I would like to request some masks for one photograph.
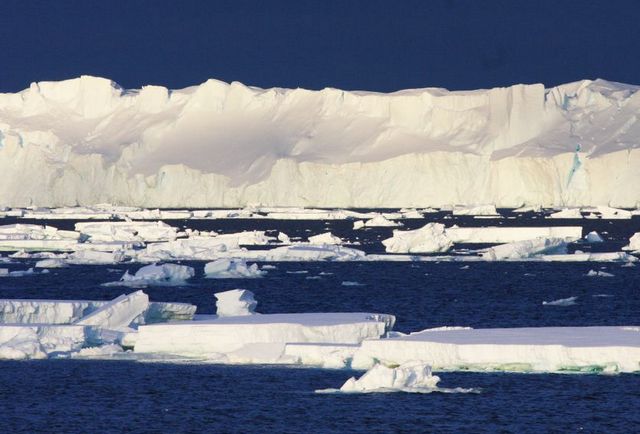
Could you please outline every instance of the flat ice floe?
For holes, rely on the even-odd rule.
[[[540,327],[535,328],[478,329],[458,330],[428,330],[394,338],[365,340],[354,355],[352,366],[358,368],[373,366],[378,361],[387,365],[399,365],[413,361],[420,361],[431,365],[434,370],[516,371],[539,372],[640,372],[640,327]]]
[[[270,362],[282,362],[285,346],[289,343],[303,343],[358,344],[368,338],[378,338],[391,328],[395,320],[393,316],[367,313],[306,313],[302,314],[267,314],[218,318],[211,320],[140,326],[135,347],[135,352],[150,353],[163,353],[195,357],[222,356],[228,360],[239,363]]]
[[[578,298],[577,296],[574,296],[566,298],[549,301],[544,301],[543,300],[542,305],[549,306],[571,306],[575,305]]]
[[[446,252],[452,247],[453,243],[446,235],[444,225],[439,223],[429,223],[418,230],[406,231],[394,230],[392,237],[382,241],[385,248],[388,253],[423,253]]]
[[[636,232],[631,238],[630,237],[629,244],[622,248],[625,250],[636,252],[640,252],[640,232]]]

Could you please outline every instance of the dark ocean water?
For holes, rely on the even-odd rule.
[[[283,367],[196,365],[118,361],[55,360],[0,363],[1,432],[345,432],[638,432],[640,428],[640,375],[574,375],[441,373],[441,387],[480,387],[481,394],[371,394],[365,395],[315,394],[313,390],[338,387],[355,372]],[[621,264],[571,263],[279,263],[261,280],[207,280],[202,277],[203,262],[184,262],[196,268],[197,276],[188,286],[145,288],[152,300],[196,303],[199,313],[215,312],[213,292],[242,287],[254,291],[260,313],[295,312],[368,311],[391,313],[397,316],[396,329],[405,332],[446,325],[489,327],[596,325],[640,325],[640,266],[622,268]],[[110,299],[131,289],[100,285],[118,279],[126,269],[136,271],[139,265],[111,266],[74,266],[40,275],[0,279],[0,298]],[[367,252],[377,250],[375,240],[390,235],[391,229],[351,232],[349,222],[226,221],[189,222],[189,226],[228,232],[244,229],[280,229],[293,236],[319,233],[327,229],[352,240],[359,236]],[[579,249],[617,250],[634,231],[640,231],[638,219],[618,222],[578,221],[589,230],[606,231],[611,242]],[[541,302],[578,296],[574,306],[543,306]],[[590,269],[612,272],[613,277],[586,277]],[[29,261],[1,266],[21,270],[33,264]],[[343,281],[359,282],[360,286],[342,286]],[[425,221],[408,224],[419,228]],[[480,225],[497,224],[475,220]]]

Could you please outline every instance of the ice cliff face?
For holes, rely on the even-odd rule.
[[[546,90],[542,85],[523,85],[487,90],[452,92],[442,89],[416,89],[386,94],[337,90],[261,89],[211,80],[197,86],[175,91],[152,85],[131,92],[104,78],[85,76],[67,81],[33,83],[30,88],[16,94],[0,94],[0,205],[27,206],[87,205],[104,202],[151,207],[234,207],[254,204],[288,206],[390,207],[490,203],[500,206],[541,205],[604,205],[635,208],[640,200],[640,122],[640,98],[637,87],[600,80],[575,82]]]

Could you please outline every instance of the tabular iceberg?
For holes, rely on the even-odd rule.
[[[452,92],[436,88],[405,90],[388,94],[339,90],[263,89],[213,80],[177,91],[150,85],[138,90],[124,90],[110,80],[88,76],[64,81],[31,83],[30,88],[18,93],[0,94],[0,169],[5,181],[0,186],[0,203],[12,206],[56,206],[110,203],[150,207],[237,207],[251,204],[332,207],[421,207],[451,204],[493,204],[497,207],[610,205],[616,207],[636,207],[640,198],[640,152],[638,148],[640,97],[635,86],[599,80],[585,80],[546,89],[540,83],[485,90]]]

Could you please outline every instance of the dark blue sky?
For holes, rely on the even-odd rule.
[[[414,1],[298,0],[122,1],[64,0],[0,0],[0,91],[18,91],[35,81],[64,79],[86,74],[108,77],[129,88],[155,83],[176,89],[214,78],[264,87],[271,86],[317,88],[330,87],[384,91],[428,86],[468,89],[537,82],[553,85],[585,78],[598,78],[640,84],[640,1],[550,1],[432,0]]]

